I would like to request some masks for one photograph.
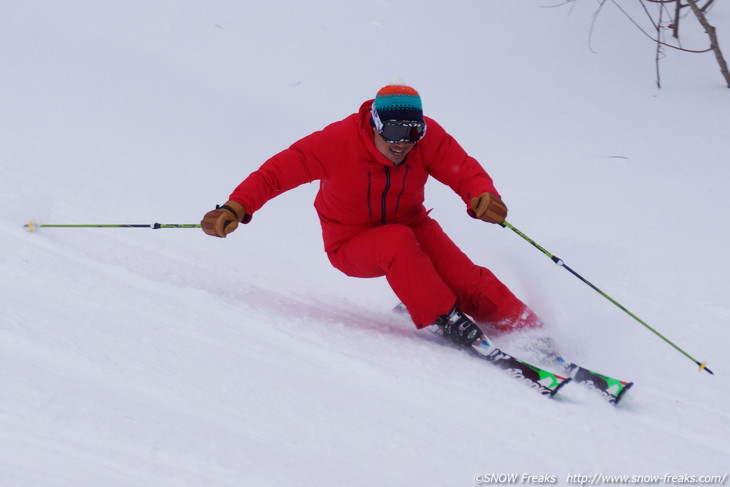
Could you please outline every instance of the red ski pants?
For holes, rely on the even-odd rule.
[[[489,323],[499,329],[507,330],[529,326],[539,326],[539,319],[489,270],[474,264],[445,233],[435,220],[427,216],[412,225],[388,224],[363,231],[328,254],[331,264],[349,276],[367,278],[385,276],[394,292],[407,308],[416,326],[420,328],[433,324],[439,316],[448,313],[455,304],[464,312],[472,316],[478,322]]]

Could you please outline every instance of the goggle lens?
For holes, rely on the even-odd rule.
[[[415,143],[421,140],[425,134],[425,124],[416,122],[388,121],[383,124],[379,133],[384,140],[388,143],[399,143],[403,142],[410,143]]]

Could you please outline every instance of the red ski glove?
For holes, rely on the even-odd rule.
[[[245,216],[245,211],[243,206],[239,203],[233,200],[229,200],[223,205],[206,213],[201,222],[201,227],[204,232],[209,235],[224,238],[236,229],[239,223]]]

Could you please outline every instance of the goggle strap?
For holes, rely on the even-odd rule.
[[[374,103],[371,107],[371,113],[372,119],[375,125],[375,127],[378,133],[382,133],[383,128],[383,124],[376,109]]]

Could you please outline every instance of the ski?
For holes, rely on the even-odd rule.
[[[553,397],[558,391],[573,379],[569,377],[563,377],[541,368],[520,360],[496,347],[485,340],[480,340],[470,347],[475,355],[506,371],[515,378],[523,382],[527,385],[535,389],[541,394],[548,397]]]
[[[519,359],[503,351],[484,339],[481,339],[470,347],[474,355],[506,371],[529,386],[537,390],[541,394],[548,397],[552,397],[563,387],[573,379],[569,377],[563,377]],[[404,304],[400,302],[392,310],[397,313],[406,316],[410,314]]]
[[[589,370],[574,363],[568,362],[561,358],[556,361],[564,367],[568,376],[573,379],[575,383],[596,391],[611,404],[617,405],[627,391],[633,386],[633,382],[624,381]]]
[[[551,397],[557,393],[563,386],[572,381],[597,392],[612,405],[617,405],[627,391],[633,386],[633,382],[623,381],[585,368],[566,359],[558,352],[554,350],[554,344],[549,340],[549,347],[550,351],[545,354],[552,356],[550,361],[565,371],[566,378],[521,360],[503,351],[487,341],[483,339],[472,346],[472,350],[476,355],[505,370],[518,379],[522,380],[545,396]],[[402,315],[409,315],[407,310],[401,301],[392,310]]]

